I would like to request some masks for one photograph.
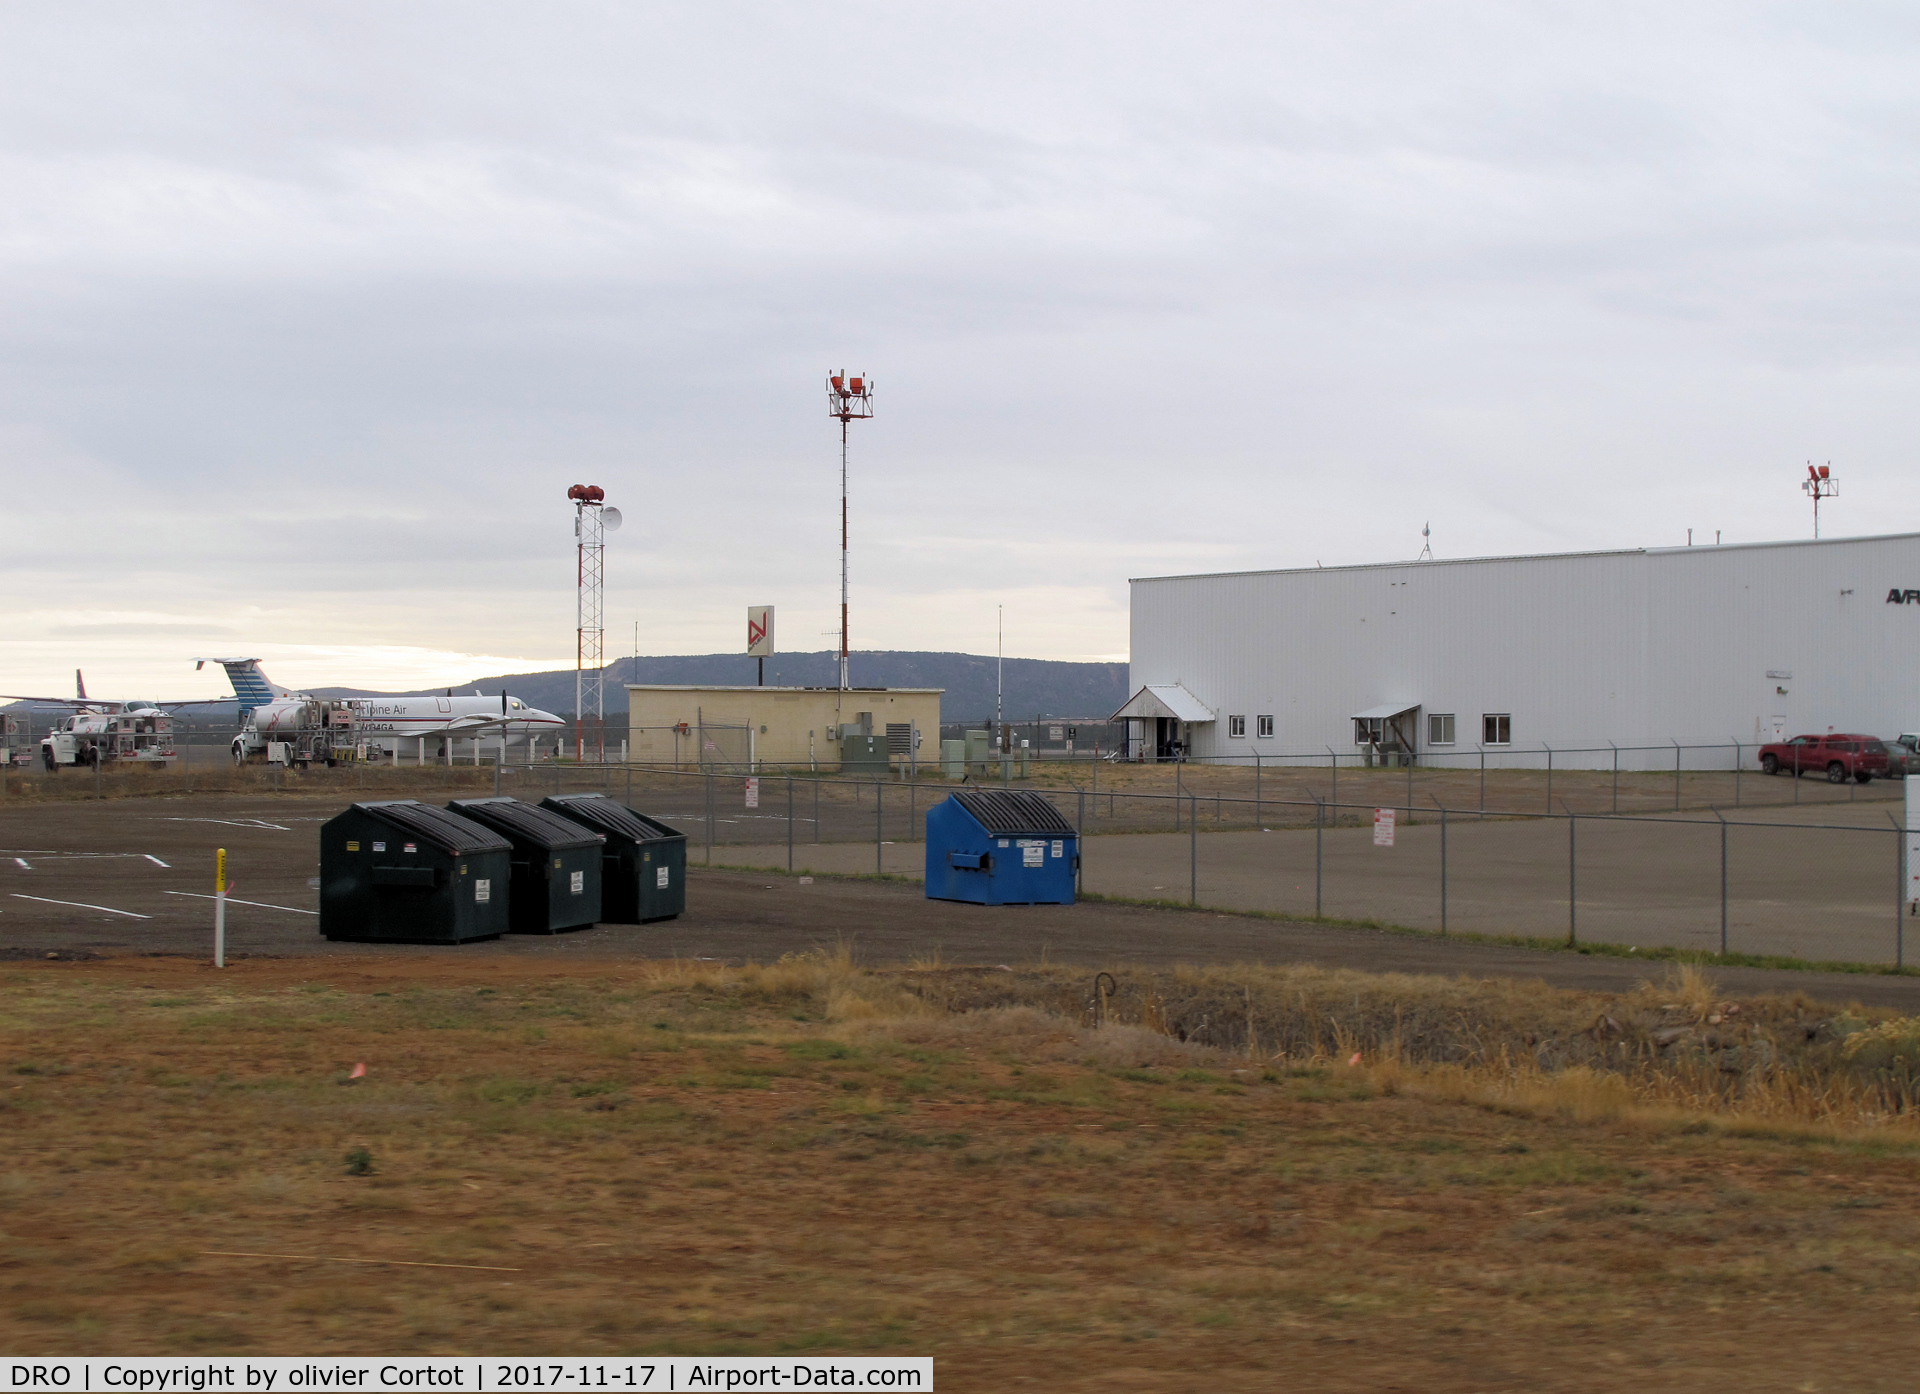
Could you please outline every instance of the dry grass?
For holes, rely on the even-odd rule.
[[[1920,1134],[1890,1101],[1915,1023],[1825,1014],[1798,1000],[1726,1002],[1697,974],[1660,991],[1610,999],[1510,984],[1279,969],[1125,975],[1102,1009],[1082,975],[951,968],[865,973],[846,949],[753,967],[408,960],[249,961],[223,974],[178,960],[12,967],[0,979],[8,1165],[0,1173],[0,1342],[13,1352],[887,1350],[935,1355],[942,1388],[1046,1388],[1603,1389],[1701,1377],[1766,1389],[1904,1389],[1920,1238]],[[207,1249],[493,1265],[513,1273],[209,1257]],[[347,1175],[351,1148],[372,1153],[371,1175]]]

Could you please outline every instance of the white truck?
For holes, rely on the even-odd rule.
[[[50,773],[63,767],[96,766],[105,763],[170,765],[177,757],[170,715],[146,703],[127,702],[116,711],[97,708],[85,708],[61,719],[39,743],[42,764]]]

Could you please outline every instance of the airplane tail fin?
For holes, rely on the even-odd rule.
[[[207,662],[217,662],[225,669],[243,711],[271,703],[274,699],[294,696],[290,691],[271,682],[261,670],[258,659],[247,658],[243,659],[202,659],[196,661],[196,671]]]
[[[76,668],[76,698],[83,701],[87,700],[87,696],[84,685],[84,678],[82,670]]]

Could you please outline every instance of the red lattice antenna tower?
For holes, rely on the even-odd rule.
[[[1814,514],[1814,538],[1819,538],[1819,509],[1822,498],[1838,497],[1838,481],[1830,474],[1830,465],[1814,466],[1810,461],[1807,466],[1809,477],[1801,482],[1801,488],[1812,498]]]
[[[840,638],[838,685],[841,690],[849,689],[848,562],[848,424],[851,420],[872,418],[872,379],[861,376],[849,376],[841,370],[827,378],[827,389],[830,415],[838,419],[842,427],[842,447],[841,470],[842,504]]]
[[[591,733],[597,761],[604,762],[604,533],[618,530],[622,520],[619,509],[604,505],[604,490],[598,486],[574,485],[568,490],[568,498],[575,503],[577,564],[576,757],[584,762],[587,752],[587,736]]]

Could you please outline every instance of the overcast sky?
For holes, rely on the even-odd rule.
[[[1920,10],[1897,4],[1384,5],[331,3],[9,6],[0,11],[0,483],[4,483],[4,687],[62,693],[80,665],[97,693],[168,697],[228,690],[190,665],[201,654],[261,655],[279,681],[400,687],[573,661],[572,482],[600,483],[628,520],[608,546],[608,650],[657,654],[740,648],[748,603],[777,604],[782,649],[823,649],[837,617],[837,436],[821,387],[830,368],[872,374],[878,412],[853,428],[853,646],[991,652],[1002,602],[1009,653],[1059,659],[1125,656],[1128,576],[1412,558],[1429,520],[1440,557],[1489,554],[1810,535],[1804,461],[1831,461],[1844,486],[1826,517],[1831,535],[1920,530],[1912,461],[1920,227]]]

